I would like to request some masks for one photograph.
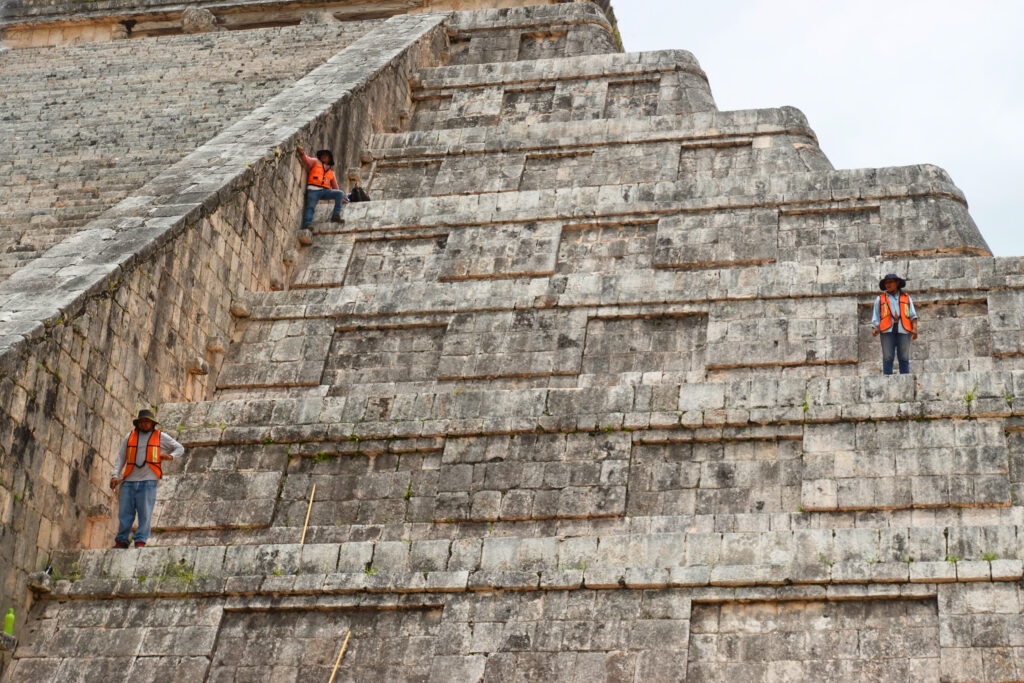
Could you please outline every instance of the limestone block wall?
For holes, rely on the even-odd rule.
[[[699,117],[650,116],[636,119],[552,122],[535,105],[523,112],[528,125],[509,125],[500,138],[473,137],[458,129],[378,136],[363,158],[362,170],[369,188],[384,199],[497,191],[530,191],[570,184],[575,186],[710,180],[754,171],[779,174],[832,170],[800,112],[790,109],[724,113]],[[801,243],[811,241],[801,235]],[[715,225],[716,231],[727,226]]]
[[[887,681],[936,679],[940,673],[939,623],[935,602],[931,600],[879,600],[839,602],[758,602],[745,605],[727,604],[701,604],[692,606],[690,643],[693,649],[687,660],[687,680],[715,680],[725,672],[732,676],[748,676],[762,680],[831,680],[850,679]]]
[[[79,633],[89,634],[88,628],[75,628],[96,606],[54,605],[32,639],[40,658],[21,658],[13,671],[26,681],[77,674],[89,680],[126,671],[133,675],[174,674],[214,680],[329,677],[344,634],[351,631],[343,680],[519,680],[542,675],[562,680],[582,680],[579,675],[632,679],[635,672],[654,681],[686,662],[689,601],[654,590],[579,595],[564,590],[535,594],[452,595],[425,593],[400,602],[388,597],[368,600],[341,595],[320,606],[294,599],[285,604],[287,611],[261,605],[259,600],[203,600],[183,611],[172,601],[150,600],[143,610],[133,601],[133,617],[91,648],[93,656],[81,661],[89,647],[63,646]],[[117,612],[130,607],[127,600],[103,605],[100,613],[120,622]],[[172,632],[185,638],[166,652]],[[635,621],[625,616],[640,608],[646,617]],[[595,632],[591,624],[599,619],[604,625]],[[266,656],[269,648],[277,654],[273,659]],[[127,654],[137,648],[140,657]]]
[[[416,85],[413,127],[418,128],[461,128],[527,121],[547,121],[588,120],[626,116],[635,109],[646,115],[666,115],[715,110],[707,79],[692,55],[684,51],[667,51],[655,53],[611,54],[559,59],[539,59],[527,62],[499,62],[494,64],[439,67],[421,72]]]
[[[615,52],[619,51],[608,19],[598,6],[589,2],[558,6],[535,6],[528,8],[510,8],[457,13],[448,25],[450,36],[449,62],[454,65],[508,62]]]
[[[207,32],[246,30],[261,27],[380,19],[407,13],[458,11],[502,8],[489,16],[487,22],[469,20],[466,27],[469,31],[502,30],[497,24],[507,12],[520,23],[524,22],[523,7],[553,4],[552,0],[429,0],[413,3],[396,0],[371,0],[352,4],[343,0],[300,0],[291,3],[275,0],[212,2],[202,0],[178,3],[161,0],[93,0],[87,5],[71,2],[49,2],[37,0],[11,0],[0,7],[0,37],[6,47],[34,47]],[[608,18],[592,10],[554,21],[551,14],[538,16],[535,33],[573,33],[572,45],[585,46],[586,39],[603,41],[617,49],[621,47],[609,1],[601,0],[593,6],[605,11]],[[612,33],[591,30],[586,24],[610,23]],[[477,44],[483,49],[490,41],[485,39]]]
[[[169,167],[380,23],[370,21],[318,26],[156,38],[152,40],[13,50],[0,52],[0,86],[6,93],[0,106],[0,136],[9,143],[0,152],[0,274],[4,279],[152,180]]]
[[[195,457],[180,470],[171,466],[155,523],[165,545],[232,539],[246,543],[293,543],[300,531],[311,485],[318,486],[308,541],[322,543],[361,541],[368,537],[412,541],[487,537],[594,536],[635,533],[639,524],[671,530],[672,520],[684,515],[695,530],[747,532],[747,542],[722,551],[732,564],[809,561],[791,532],[819,528],[823,555],[940,561],[945,558],[1018,557],[1015,534],[1000,525],[1019,523],[1011,495],[1021,484],[1016,462],[1017,430],[1012,425],[1020,374],[988,373],[952,376],[919,374],[920,390],[908,382],[884,384],[879,377],[586,388],[422,394],[400,397],[342,397],[224,401],[177,406],[169,415],[179,426],[181,440],[194,448]],[[923,545],[879,537],[878,528],[910,526]],[[867,544],[849,546],[832,524],[864,526]],[[996,537],[970,539],[963,527],[988,526]],[[710,539],[697,535],[691,560],[707,556]]]
[[[763,209],[728,208],[754,199],[723,195],[725,182],[643,184],[509,193],[376,202],[348,207],[343,227],[321,227],[308,270],[299,269],[297,290],[252,296],[248,319],[238,325],[232,355],[216,385],[225,399],[259,387],[279,395],[388,395],[436,390],[467,382],[487,388],[591,386],[597,384],[726,381],[768,373],[786,377],[843,376],[878,372],[878,341],[870,336],[870,310],[878,277],[871,262],[849,257],[826,267],[804,265],[797,255],[771,248],[783,239],[782,218],[832,199],[836,192],[800,194],[789,189],[810,181],[809,173],[791,173],[777,195],[762,195]],[[991,316],[980,297],[1017,261],[961,258],[976,251],[977,233],[931,234],[923,219],[916,231],[930,255],[904,254],[880,268],[905,272],[925,293],[915,295],[928,335],[914,347],[914,366],[925,372],[1012,368],[1016,355],[992,356]],[[903,201],[908,194],[924,205],[934,196],[953,192],[947,183],[927,184],[928,168],[900,169],[902,181],[919,187],[892,198],[884,186],[866,191],[880,207]],[[619,192],[643,198],[650,191],[658,200],[622,202]],[[838,185],[858,176],[850,172],[828,172]],[[687,212],[665,208],[669,200],[689,203]],[[859,211],[837,210],[834,215],[859,221]],[[989,274],[966,274],[985,263]],[[691,197],[695,188],[708,192],[709,197]],[[601,218],[579,217],[581,210]]]
[[[149,548],[54,551],[54,577],[33,577],[36,604],[7,678],[38,681],[81,670],[86,678],[178,668],[204,680],[325,676],[347,631],[352,634],[343,676],[405,680],[714,680],[738,676],[772,680],[1012,680],[1022,675],[1017,644],[1024,568],[1021,444],[1024,379],[1016,337],[1024,260],[991,257],[952,179],[933,166],[835,171],[800,113],[792,109],[717,112],[698,65],[688,53],[594,54],[568,38],[587,11],[561,13],[547,9],[388,21],[388,43],[373,33],[330,61],[382,75],[364,92],[339,84],[315,124],[262,108],[261,149],[319,136],[340,150],[346,170],[369,184],[374,201],[347,206],[342,224],[320,221],[293,254],[289,224],[265,275],[232,292],[231,321],[199,392],[163,404],[160,415],[190,453],[167,468]],[[867,319],[881,272],[906,274],[923,320],[911,376],[883,377]],[[296,179],[275,202],[294,213],[301,181],[293,160],[266,153],[264,166]],[[318,71],[296,86],[343,81],[344,73]],[[216,145],[196,153],[215,166]]]
[[[219,583],[209,577],[193,577],[170,557],[140,569],[145,572],[119,582],[93,581],[90,589],[98,593],[113,589],[111,598],[80,592],[78,600],[47,602],[12,667],[19,680],[49,680],[75,674],[89,681],[127,671],[134,675],[187,674],[196,678],[328,676],[346,633],[351,634],[345,656],[345,676],[408,680],[521,680],[538,676],[580,681],[582,676],[607,680],[718,680],[724,672],[773,680],[825,680],[848,677],[887,681],[922,680],[1012,680],[1022,675],[1019,649],[1002,634],[1014,631],[1021,607],[1020,588],[1011,582],[893,584],[769,587],[702,586],[693,578],[632,574],[625,588],[601,586],[580,590],[577,568],[550,573],[546,585],[516,591],[468,592],[449,586],[388,595],[403,584],[390,584],[385,594],[352,592],[351,573],[326,574],[314,582],[293,576],[266,580],[261,590],[275,590],[276,596],[237,592],[261,588],[239,575],[223,596],[200,595],[180,601],[201,585],[208,591]],[[459,573],[429,572],[427,583],[438,587]],[[319,597],[303,595],[299,583],[318,589]],[[99,631],[90,626],[98,620],[117,626]],[[379,586],[374,574],[361,574]]]
[[[445,15],[394,19],[373,36],[355,44],[145,185],[138,191],[6,281],[0,289],[5,318],[0,329],[6,400],[3,407],[2,450],[0,600],[25,614],[25,576],[45,566],[53,547],[100,541],[108,535],[110,493],[105,484],[114,455],[111,449],[137,409],[205,396],[208,377],[188,372],[206,362],[216,368],[231,330],[231,306],[241,293],[279,287],[294,256],[297,222],[303,199],[303,178],[293,145],[335,147],[341,157],[358,154],[359,141],[395,123],[396,113],[408,99],[408,74],[414,66],[433,61],[446,40],[438,26]],[[86,532],[90,515],[96,526]]]

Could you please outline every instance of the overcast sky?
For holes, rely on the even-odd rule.
[[[1024,227],[1020,199],[1024,178],[1024,1],[1018,0],[885,0],[709,0],[701,3],[672,0],[612,0],[627,51],[685,49],[693,52],[708,75],[719,109],[726,110],[793,105],[805,113],[823,149],[837,169],[933,163],[945,169],[967,197],[972,215],[992,250],[998,256],[1024,256]]]

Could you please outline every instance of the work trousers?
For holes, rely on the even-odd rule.
[[[324,188],[319,190],[307,189],[305,201],[305,209],[303,219],[303,227],[308,228],[312,226],[314,212],[319,201],[326,199],[334,201],[333,216],[340,216],[344,197],[344,193],[340,190],[336,190],[328,188]]]
[[[114,541],[127,544],[136,518],[138,519],[138,527],[134,533],[134,542],[146,542],[150,535],[152,514],[156,498],[157,484],[156,480],[121,482],[119,494],[118,531]]]
[[[894,358],[898,358],[898,365],[900,374],[910,374],[909,366],[911,339],[911,335],[894,331],[880,333],[882,349],[883,373],[888,376],[893,374]]]

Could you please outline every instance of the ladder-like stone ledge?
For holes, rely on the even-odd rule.
[[[457,32],[465,32],[505,30],[513,28],[545,29],[551,26],[569,26],[581,23],[598,23],[611,31],[612,27],[607,18],[597,5],[589,3],[576,3],[547,6],[539,5],[524,7],[509,7],[498,9],[484,9],[472,11],[455,12],[448,24],[449,28]]]
[[[655,215],[686,211],[796,205],[827,205],[834,202],[875,201],[888,198],[944,197],[966,206],[964,195],[952,182],[943,170],[935,166],[919,165],[892,168],[848,170],[678,182],[634,183],[515,192],[490,193],[397,199],[350,204],[345,209],[345,231],[359,231],[452,225],[470,225],[562,219],[591,219],[610,216]],[[751,186],[759,187],[757,194],[751,194]]]
[[[1024,417],[1024,371],[992,372],[889,376],[741,380],[736,382],[692,384],[449,392],[396,395],[391,401],[375,397],[343,397],[258,399],[164,405],[161,420],[174,427],[178,438],[190,446],[235,443],[294,443],[313,440],[357,441],[463,435],[607,429],[612,430],[706,430],[705,438],[734,438],[730,430],[772,424],[795,424],[874,420],[909,420],[939,418]]]
[[[806,544],[832,535],[831,531],[801,539],[793,533],[793,544],[811,556],[769,563],[737,564],[700,560],[689,562],[690,552],[701,553],[708,539],[701,535],[687,541],[685,534],[591,538],[489,539],[476,540],[476,560],[465,554],[469,543],[454,541],[395,542],[258,546],[212,546],[61,552],[55,560],[56,580],[34,587],[39,592],[53,597],[108,598],[140,596],[165,597],[192,595],[324,595],[368,592],[394,593],[532,590],[698,587],[819,587],[824,594],[858,596],[914,589],[909,584],[993,581],[1020,581],[1024,576],[1024,562],[1015,558],[979,559],[956,558],[920,560],[908,555],[903,560],[870,558],[832,561],[825,552],[840,553],[838,537],[833,548]],[[658,543],[661,551],[674,549],[688,558],[671,564],[642,551]],[[599,542],[617,552],[630,552],[630,558],[621,564],[604,562],[597,550]],[[533,556],[506,557],[508,547],[528,547]],[[592,545],[595,556],[586,558],[580,550]]]
[[[421,70],[414,85],[422,95],[423,91],[531,83],[548,80],[606,78],[624,75],[667,73],[682,71],[700,78],[706,85],[707,77],[692,53],[684,50],[665,50],[661,51],[605,54],[565,58],[438,67]]]
[[[686,115],[607,119],[531,124],[514,124],[502,126],[500,135],[489,129],[474,128],[429,130],[375,135],[364,154],[372,159],[399,159],[411,156],[422,157],[463,154],[504,153],[515,151],[561,150],[583,145],[609,146],[672,141],[684,142],[721,140],[730,138],[787,135],[805,137],[817,145],[817,139],[803,113],[792,107],[772,109],[702,112]]]

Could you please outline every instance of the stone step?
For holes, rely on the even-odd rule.
[[[558,572],[418,573],[390,576],[352,572],[313,576],[233,577],[232,583],[206,580],[212,590],[201,592],[202,579],[126,580],[116,597],[89,596],[44,601],[37,625],[12,664],[13,679],[32,682],[69,679],[100,680],[126,671],[134,677],[274,680],[283,673],[305,680],[328,679],[343,647],[345,680],[526,680],[516,675],[539,672],[559,680],[714,680],[729,653],[783,640],[789,644],[783,654],[750,651],[741,662],[726,662],[732,671],[807,671],[813,680],[860,680],[883,669],[891,680],[939,680],[939,671],[963,671],[964,647],[943,647],[939,632],[970,642],[971,633],[1012,633],[1021,592],[1012,582],[1018,568],[997,562],[988,567],[964,566],[962,583],[942,563],[920,563],[908,582],[898,568],[877,563],[878,583],[816,585],[809,569],[795,585],[747,585],[753,576],[767,575],[774,567],[713,568],[711,580],[696,572],[566,570]],[[992,672],[979,680],[1012,680],[1018,671],[1008,647],[983,647],[993,658],[971,670]],[[751,611],[771,615],[770,624],[751,617]],[[980,612],[996,602],[1000,612]],[[880,665],[875,651],[889,654]],[[140,583],[157,591],[138,592]],[[983,582],[969,580],[988,572]],[[821,643],[835,644],[824,652]]]
[[[362,173],[374,198],[387,199],[489,192],[523,191],[561,187],[685,181],[695,181],[754,173],[769,175],[833,170],[800,113],[795,110],[769,110],[762,112],[703,113],[695,115],[526,124],[502,126],[500,134],[483,135],[487,129],[473,128],[376,136],[364,156]]]
[[[610,215],[660,214],[676,211],[780,206],[797,210],[803,206],[839,210],[849,203],[878,201],[888,198],[934,197],[936,201],[948,199],[963,206],[965,199],[943,170],[933,166],[916,166],[784,174],[777,176],[763,176],[755,172],[742,178],[714,178],[691,182],[628,183],[591,187],[571,187],[520,192],[488,193],[365,202],[346,205],[345,227],[355,231],[390,229],[408,226],[427,226],[531,221],[540,218],[592,218]],[[974,232],[970,246],[982,246],[984,242],[971,222]],[[898,244],[888,250],[898,252],[911,250]],[[953,211],[954,216],[967,215],[965,211]]]
[[[437,591],[415,595],[325,594],[320,597],[290,595],[277,601],[264,594],[247,597],[222,594],[186,601],[136,596],[130,599],[50,601],[36,631],[12,666],[13,679],[30,683],[72,679],[101,680],[126,672],[134,678],[149,680],[172,678],[224,680],[328,680],[344,646],[340,681],[426,681],[519,680],[513,672],[546,671],[556,680],[587,680],[622,671],[632,680],[669,680],[680,675],[679,663],[686,658],[690,598],[671,591],[614,591],[582,600],[565,589],[541,593],[451,593],[440,583]],[[909,632],[896,618],[876,620],[875,631],[935,643],[939,623],[934,614]],[[935,602],[935,588],[915,587],[912,616],[928,615],[926,596]],[[642,602],[653,618],[633,620],[622,616]],[[595,626],[611,619],[618,625],[607,635]],[[906,618],[907,607],[895,599],[891,609]],[[714,595],[734,597],[736,589],[714,589]],[[937,669],[938,657],[926,651],[926,663]],[[537,637],[542,650],[523,649]],[[89,619],[103,621],[102,638]],[[569,602],[584,603],[567,612]]]
[[[1007,506],[1024,481],[1015,460],[1020,429],[1001,420],[1017,413],[1011,388],[1022,381],[1017,373],[1004,373],[998,386],[963,388],[978,376],[916,375],[917,384],[877,378],[797,382],[709,384],[397,395],[393,397],[247,400],[165,406],[163,419],[189,447],[218,446],[197,451],[197,461],[178,475],[172,465],[161,498],[171,513],[156,524],[163,529],[195,529],[257,525],[290,526],[303,511],[307,489],[321,487],[314,524],[471,522],[682,514],[772,514],[792,512]],[[231,472],[236,459],[276,463],[259,468],[250,481]],[[240,502],[253,495],[251,486],[262,487],[259,523]],[[626,454],[616,459],[613,446],[587,447],[595,437],[619,444]],[[272,489],[287,474],[288,484],[271,497]],[[804,392],[786,399],[778,394],[783,389]],[[734,391],[738,405],[725,400]]]
[[[727,430],[755,425],[926,418],[1010,417],[1020,415],[1024,405],[1024,370],[890,376],[789,378],[759,377],[727,382],[599,387],[443,392],[393,396],[391,401],[365,396],[207,401],[164,404],[161,421],[173,426],[188,444],[262,443],[269,437],[279,444],[307,439],[302,430],[312,425],[330,425],[329,437],[344,440],[355,434],[359,439],[537,431],[589,430],[606,427],[636,429],[707,429],[718,438],[733,438]]]
[[[740,183],[726,179],[633,183],[385,200],[347,205],[342,228],[328,227],[341,232],[390,232],[431,227],[438,233],[449,226],[505,226],[510,233],[536,221],[555,222],[581,229],[595,225],[658,222],[659,242],[654,268],[704,268],[787,261],[818,265],[822,260],[974,255],[989,255],[989,250],[952,185],[919,168],[887,169],[905,185],[862,185],[857,189],[831,189],[828,185],[858,182],[865,172],[794,173],[760,177]],[[899,231],[882,239],[882,226],[899,226]],[[501,276],[484,270],[481,277]],[[751,195],[756,186],[763,190]]]
[[[222,389],[274,386],[317,386],[321,384],[324,364],[334,331],[334,324],[324,320],[294,321],[254,321],[236,324],[234,339],[227,350],[227,359],[218,376],[217,387]]]
[[[528,123],[679,114],[716,110],[706,77],[692,54],[682,50],[641,53],[589,55],[578,57],[429,68],[419,71],[414,78],[412,128],[419,130],[499,125],[505,123]]]
[[[590,273],[514,279],[508,282],[461,280],[408,286],[423,273],[454,273],[447,249],[465,240],[425,238],[352,240],[346,235],[322,235],[317,238],[324,250],[352,254],[346,268],[326,275],[344,281],[337,290],[308,289],[252,295],[247,298],[249,346],[241,345],[230,354],[221,388],[326,386],[338,394],[434,391],[450,381],[502,381],[504,386],[582,386],[737,379],[773,368],[779,375],[795,378],[821,374],[832,377],[877,373],[878,350],[869,325],[874,294],[864,289],[881,272],[903,268],[854,261],[836,264],[833,282],[825,282],[820,268],[806,273],[819,281],[793,291],[794,269],[784,264],[750,267],[741,277],[750,287],[734,288],[735,268],[700,272],[632,271],[610,256]],[[913,348],[915,373],[1016,369],[1020,359],[1021,290],[988,290],[985,275],[961,281],[962,290],[927,293],[931,269],[940,283],[959,259],[915,260],[911,276],[923,292],[914,296],[927,334]],[[989,265],[1006,274],[1019,260],[988,260]],[[304,319],[315,320],[313,333],[303,331]],[[303,286],[328,286],[334,282],[311,283],[307,275]],[[631,290],[638,292],[632,302],[622,294]],[[286,328],[292,336],[273,336]]]
[[[495,436],[393,438],[388,441],[331,435],[330,424],[295,429],[289,442],[191,447],[186,464],[170,468],[160,489],[154,527],[161,530],[190,532],[206,529],[294,528],[304,524],[305,512],[323,540],[340,536],[330,528],[358,524],[400,525],[491,522],[532,523],[547,520],[616,518],[652,515],[785,515],[800,512],[835,512],[1009,506],[1011,490],[1021,489],[1021,475],[1009,468],[1018,461],[1007,456],[1008,445],[1020,442],[1017,432],[1004,434],[997,420],[931,420],[915,426],[899,422],[819,425],[779,429],[733,429],[729,437],[659,432],[593,431],[579,434],[514,432]],[[891,440],[915,443],[889,450],[878,444]]]
[[[831,530],[855,528],[886,529],[927,526],[1013,526],[1024,514],[1021,507],[952,507],[773,513],[768,515],[757,513],[732,513],[661,516],[624,516],[558,517],[536,520],[515,520],[338,524],[338,519],[312,522],[306,528],[306,543],[343,543],[369,540],[454,540],[473,537],[519,538],[594,536],[677,532],[683,526],[691,533],[735,534],[768,531]],[[302,537],[308,494],[298,518],[283,526],[269,525],[208,526],[204,528],[161,529],[151,536],[149,546],[165,547],[223,545],[270,545],[296,543]],[[314,500],[314,508],[321,511],[325,508]]]
[[[612,28],[599,8],[589,3],[577,3],[561,7],[550,6],[514,7],[497,10],[482,10],[471,12],[456,12],[448,24],[450,47],[450,64],[457,65],[518,61],[618,52]]]
[[[354,541],[341,543],[211,546],[148,547],[142,549],[65,551],[54,554],[53,563],[56,594],[78,598],[201,593],[313,593],[460,591],[483,588],[530,590],[575,587],[605,588],[634,587],[883,584],[965,581],[1017,581],[1024,571],[1017,542],[1021,526],[923,527],[896,529],[851,529],[740,533],[660,533],[531,538],[501,537],[426,540]]]
[[[402,439],[384,453],[367,453],[340,443],[316,440],[285,446],[261,444],[194,448],[180,472],[171,467],[160,489],[154,524],[156,529],[188,531],[223,528],[290,527],[303,524],[312,485],[318,488],[309,523],[316,528],[357,524],[391,524],[621,517],[624,513],[630,441],[626,434],[551,435],[491,439]],[[259,464],[234,468],[234,462]]]
[[[999,340],[992,353],[997,356],[1019,355],[1015,330],[1022,329],[1016,312],[1024,279],[1024,262],[1019,258],[969,258],[958,257],[880,260],[842,259],[819,267],[788,262],[733,267],[681,270],[659,269],[643,272],[643,258],[615,245],[631,239],[637,243],[654,230],[641,224],[620,229],[597,221],[592,232],[579,228],[585,238],[606,237],[606,245],[592,248],[592,273],[558,272],[548,277],[464,278],[422,282],[414,289],[391,275],[405,272],[403,237],[415,243],[418,229],[394,236],[366,233],[365,241],[376,242],[330,271],[299,270],[299,289],[247,293],[242,297],[250,319],[263,320],[339,317],[419,316],[460,311],[555,307],[564,308],[595,306],[626,314],[677,313],[705,309],[710,303],[753,299],[854,298],[864,305],[874,300],[879,272],[910,269],[916,299],[926,303],[957,300],[969,305],[987,296],[992,334]],[[344,257],[360,237],[330,234],[317,237],[324,251],[334,249]],[[443,252],[432,260],[420,258],[416,266],[435,269]],[[341,288],[330,289],[340,277],[347,281]],[[430,231],[429,244],[437,245],[436,232]],[[373,269],[362,265],[373,257]]]
[[[252,306],[245,328],[253,341],[233,347],[217,386],[222,389],[325,385],[331,395],[383,395],[437,391],[452,381],[460,388],[515,387],[573,387],[692,382],[741,378],[749,371],[765,372],[773,368],[788,377],[819,375],[838,377],[878,372],[878,342],[870,331],[871,299],[835,296],[824,299],[780,299],[770,302],[713,302],[678,305],[548,307],[517,303],[514,289],[498,311],[473,297],[480,289],[460,282],[437,301],[451,301],[449,311],[424,313],[389,311],[387,306],[373,316],[352,317],[349,311],[325,305],[314,290],[302,290],[299,296],[263,297],[262,305]],[[912,347],[915,372],[931,373],[1018,367],[1016,358],[992,357],[993,335],[987,298],[964,299],[954,294],[916,296],[918,315],[930,333]],[[302,314],[319,309],[309,336],[274,337],[274,330],[289,328],[302,335]],[[359,290],[355,287],[345,287],[342,295]]]
[[[817,143],[816,137],[803,113],[794,107],[724,111],[704,111],[680,115],[655,115],[646,117],[507,124],[501,126],[499,137],[494,130],[473,127],[374,134],[364,154],[376,161],[462,154],[498,153],[505,151],[554,151],[571,149],[580,146],[615,146],[659,142],[709,142],[719,140],[790,135],[805,138],[804,142]]]

